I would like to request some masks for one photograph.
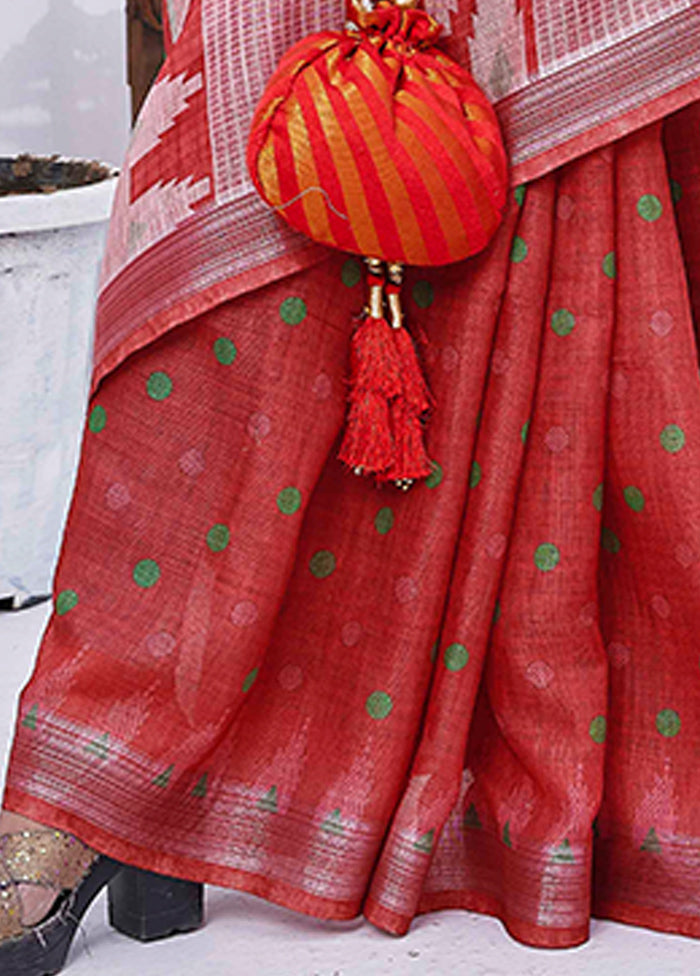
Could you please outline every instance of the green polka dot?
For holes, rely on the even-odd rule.
[[[518,206],[522,206],[525,200],[526,196],[526,185],[521,185],[516,187],[514,191],[514,197],[516,202]]]
[[[418,306],[423,309],[427,309],[433,304],[434,298],[434,290],[432,284],[427,281],[419,281],[414,285],[412,293],[413,299]]]
[[[482,478],[482,469],[478,462],[474,461],[471,468],[469,483],[472,489],[478,486]]]
[[[444,662],[447,669],[453,672],[461,671],[469,661],[469,653],[464,645],[457,643],[453,643],[448,646],[444,653]]]
[[[593,505],[599,513],[602,511],[604,499],[604,486],[601,482],[595,489],[593,493],[592,500]]]
[[[615,279],[617,275],[616,264],[616,256],[614,251],[610,251],[603,259],[602,266],[603,271],[606,276],[611,279]]]
[[[574,329],[576,322],[574,315],[568,309],[559,309],[553,313],[551,320],[551,326],[554,332],[559,336],[564,337],[569,335]]]
[[[670,453],[677,453],[685,446],[685,433],[680,427],[674,424],[668,424],[662,431],[660,435],[660,441],[664,449]]]
[[[390,695],[382,691],[376,691],[368,696],[365,705],[367,713],[373,718],[380,720],[386,718],[393,708],[393,703]]]
[[[248,673],[248,674],[244,680],[242,686],[243,693],[247,693],[253,685],[258,675],[259,670],[258,666]]]
[[[307,315],[307,306],[303,299],[296,297],[289,297],[283,301],[280,307],[280,315],[283,321],[288,325],[295,326],[303,322]]]
[[[78,595],[74,590],[68,589],[61,592],[56,599],[56,611],[57,615],[62,616],[74,609],[78,602]]]
[[[667,738],[672,738],[679,734],[681,725],[681,721],[677,712],[671,709],[663,709],[656,715],[656,727],[658,732],[663,736]]]
[[[390,532],[394,525],[394,515],[393,510],[389,507],[383,507],[376,515],[374,524],[377,532],[381,535],[385,535]]]
[[[510,258],[513,263],[522,263],[526,258],[528,254],[528,247],[524,239],[519,236],[516,236],[512,243]]]
[[[501,618],[502,612],[502,608],[501,603],[498,599],[495,604],[493,616],[492,620],[493,624],[497,624]]]
[[[672,199],[674,204],[679,203],[683,195],[682,187],[678,181],[672,179],[670,182],[671,193]]]
[[[153,560],[149,559],[145,559],[136,564],[133,571],[133,578],[135,583],[142,588],[147,589],[153,587],[159,580],[161,573],[159,565]]]
[[[645,499],[643,493],[637,488],[633,486],[629,486],[624,489],[624,497],[627,504],[633,511],[640,512],[644,509],[645,503]]]
[[[100,433],[106,427],[107,419],[106,410],[100,405],[96,405],[91,412],[88,425],[89,429],[92,433]]]
[[[443,480],[444,474],[442,466],[438,463],[434,461],[431,461],[432,469],[432,473],[427,478],[425,484],[429,489],[433,489],[439,486]]]
[[[341,274],[341,278],[344,285],[349,288],[355,287],[360,282],[362,275],[362,271],[360,263],[354,259],[349,259],[344,263]]]
[[[615,533],[609,528],[604,526],[601,531],[601,543],[603,548],[608,552],[614,554],[618,553],[621,548],[621,542]]]
[[[536,550],[534,560],[536,567],[543,572],[549,572],[556,568],[560,560],[560,551],[556,546],[550,543],[542,543]]]
[[[336,567],[336,559],[332,552],[325,550],[319,550],[312,557],[309,564],[312,574],[317,578],[322,579],[331,575]]]
[[[302,502],[302,496],[300,491],[295,487],[291,486],[280,491],[277,497],[277,505],[280,512],[286,515],[290,515],[294,514],[300,509]]]
[[[648,222],[653,222],[660,218],[664,209],[658,197],[652,194],[645,194],[638,199],[637,206],[637,211],[640,217]]]
[[[148,394],[153,400],[162,401],[166,399],[172,394],[173,384],[169,376],[163,372],[153,372],[150,376],[147,382],[147,390]]]
[[[214,351],[216,358],[221,365],[231,365],[237,357],[237,350],[235,345],[232,340],[224,337],[219,337],[214,344]]]
[[[209,531],[206,538],[207,544],[210,550],[216,553],[224,551],[229,546],[231,534],[230,530],[225,524],[215,524]]]
[[[589,727],[589,734],[594,743],[601,744],[605,742],[607,731],[607,722],[605,716],[599,715],[592,720]]]
[[[521,429],[521,439],[523,444],[526,444],[529,434],[530,420],[528,419],[523,425]]]

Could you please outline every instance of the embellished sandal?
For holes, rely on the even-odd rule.
[[[0,973],[4,976],[52,976],[63,968],[74,936],[83,915],[100,890],[108,883],[109,921],[117,930],[138,940],[146,941],[196,929],[202,924],[203,886],[127,866],[93,850],[71,835],[54,829],[44,829],[0,835]],[[32,926],[22,923],[23,907],[19,890],[22,883],[58,890],[56,899],[45,918]]]

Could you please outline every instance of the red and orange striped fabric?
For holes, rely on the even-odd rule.
[[[285,55],[259,103],[252,126],[248,150],[248,165],[259,194],[293,227],[317,241],[346,251],[417,265],[442,265],[469,257],[485,247],[500,223],[506,195],[507,161],[496,116],[488,100],[469,74],[434,45],[442,28],[424,12],[381,3],[371,12],[358,14],[344,32],[321,32],[302,40]]]

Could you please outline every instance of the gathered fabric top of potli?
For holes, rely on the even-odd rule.
[[[309,36],[290,49],[280,63],[255,112],[248,148],[248,167],[259,194],[291,225],[314,240],[340,249],[389,261],[417,265],[441,265],[467,258],[485,248],[500,223],[507,193],[507,159],[495,113],[471,75],[435,45],[442,27],[425,12],[381,1],[372,11],[364,11],[349,3],[350,21],[344,31],[326,31]]]

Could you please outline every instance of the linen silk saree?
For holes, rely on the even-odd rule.
[[[419,913],[452,906],[497,914],[517,939],[541,946],[570,946],[587,938],[590,913],[671,931],[700,935],[698,789],[695,774],[700,699],[698,660],[700,526],[697,497],[700,411],[693,303],[698,301],[700,112],[696,104],[550,169],[513,190],[503,229],[482,257],[440,271],[412,271],[410,320],[423,328],[423,358],[439,405],[427,435],[434,475],[406,495],[348,476],[334,455],[343,419],[349,321],[362,302],[358,262],[292,241],[275,225],[263,242],[246,238],[245,204],[236,199],[242,234],[225,239],[227,203],[206,201],[203,168],[180,184],[177,177],[207,159],[197,114],[211,127],[210,68],[197,79],[177,62],[177,41],[158,83],[180,86],[170,112],[148,122],[147,106],[131,147],[105,268],[95,380],[78,479],[55,585],[56,605],[33,676],[22,695],[5,796],[7,807],[68,830],[116,858],[154,870],[238,888],[322,918],[365,917],[388,932],[403,933]],[[148,197],[174,187],[190,209],[169,235],[165,216],[149,224]],[[172,3],[170,30],[184,40],[213,7]],[[120,271],[117,242],[127,217],[132,248]],[[189,270],[179,265],[184,240],[191,242]]]

